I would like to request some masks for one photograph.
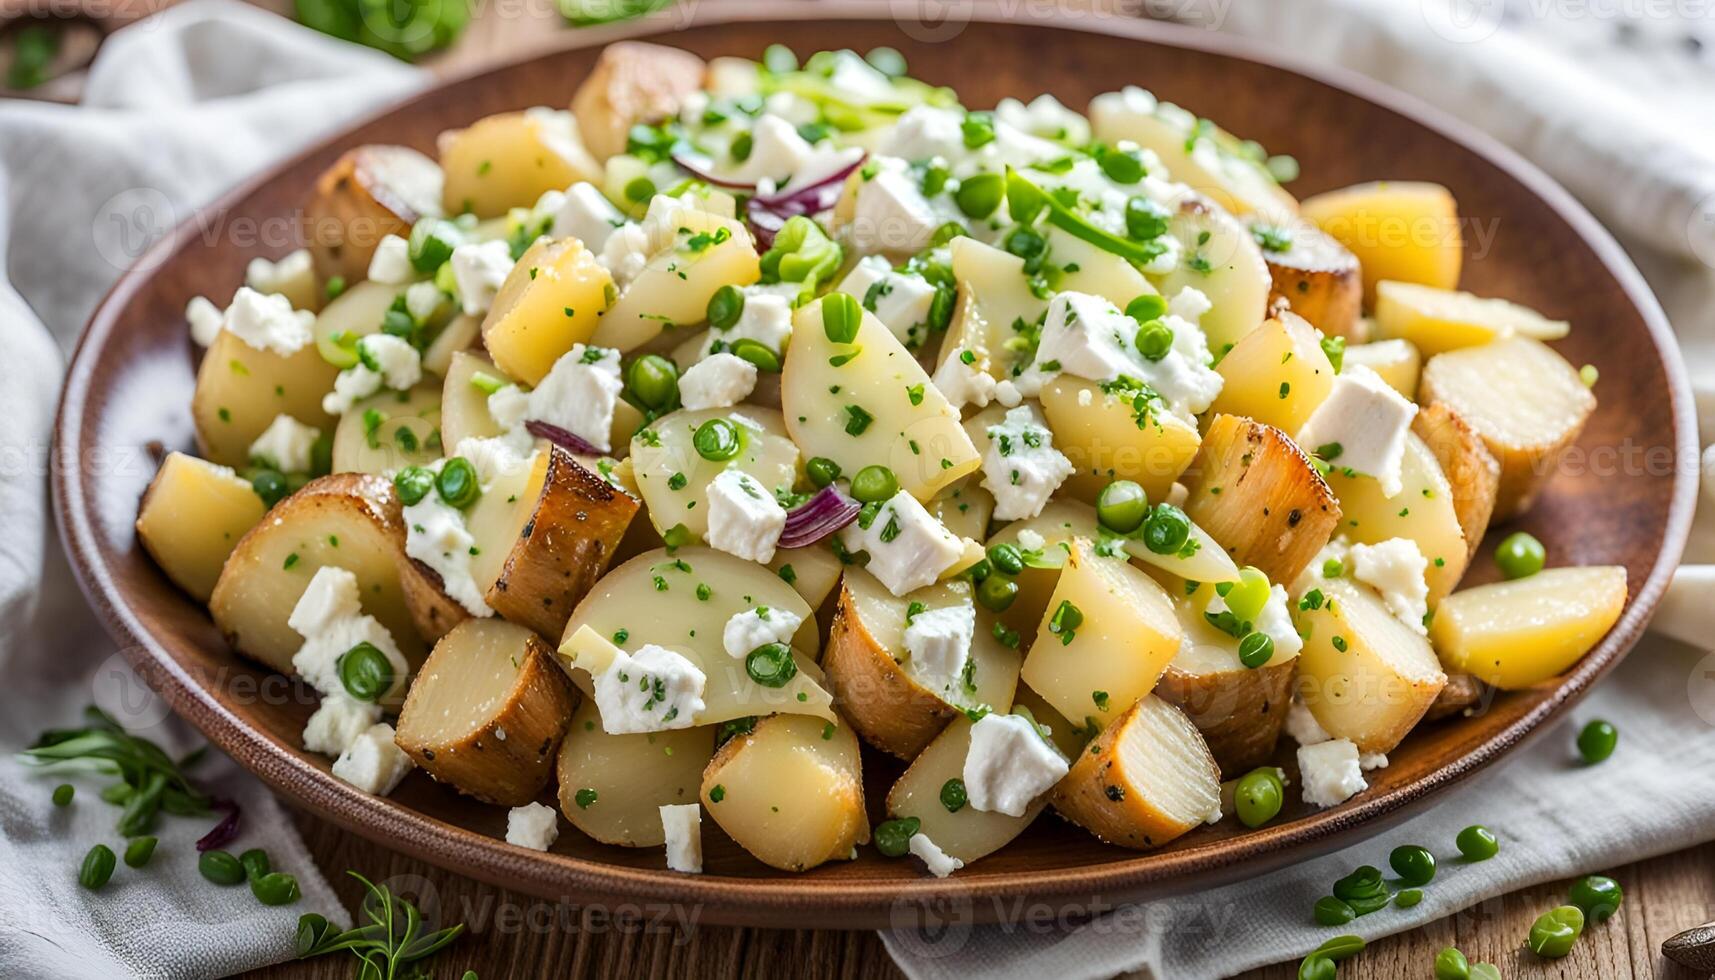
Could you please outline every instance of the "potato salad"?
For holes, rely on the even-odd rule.
[[[1047,95],[973,109],[953,91],[911,79],[892,50],[714,59],[630,41],[609,47],[569,104],[492,115],[440,136],[436,158],[396,145],[351,148],[309,191],[306,248],[251,263],[242,285],[186,308],[201,359],[192,401],[197,453],[170,453],[141,504],[138,537],[169,578],[206,606],[233,650],[316,691],[301,743],[357,790],[385,795],[417,769],[452,791],[509,809],[507,842],[546,851],[563,826],[615,847],[663,848],[668,869],[700,872],[704,818],[757,862],[796,873],[875,850],[945,877],[1004,847],[1048,809],[1112,845],[1148,851],[1221,821],[1229,834],[1347,803],[1415,729],[1565,673],[1609,631],[1628,597],[1623,568],[1559,566],[1528,533],[1485,535],[1531,509],[1595,407],[1596,367],[1573,367],[1551,347],[1570,325],[1506,301],[1458,291],[1462,250],[1454,197],[1433,183],[1379,181],[1298,200],[1284,188],[1297,166],[1137,87],[1100,95],[1080,112]],[[865,798],[864,768],[901,773],[883,799]],[[1461,589],[1468,568],[1494,561],[1502,581]]]

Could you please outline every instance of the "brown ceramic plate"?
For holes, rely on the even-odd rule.
[[[85,466],[71,462],[136,457],[149,443],[190,448],[194,356],[181,311],[191,295],[233,290],[255,248],[213,242],[187,223],[118,283],[93,317],[70,370],[58,424],[55,490],[65,540],[93,605],[143,675],[210,738],[289,799],[359,834],[468,875],[547,896],[590,902],[679,902],[699,906],[706,922],[863,928],[912,922],[922,907],[938,906],[962,919],[989,919],[1024,898],[1077,913],[1119,900],[1198,888],[1268,870],[1375,834],[1500,757],[1583,695],[1637,641],[1681,552],[1693,508],[1695,477],[1674,463],[1694,456],[1691,402],[1683,368],[1658,305],[1616,243],[1562,190],[1528,163],[1457,122],[1353,76],[1285,62],[1273,51],[1203,33],[1108,16],[1029,22],[998,17],[938,25],[893,20],[886,5],[720,3],[697,6],[692,26],[663,39],[701,54],[758,56],[773,41],[797,50],[895,45],[925,80],[954,86],[971,106],[1047,91],[1077,107],[1099,92],[1139,83],[1303,163],[1298,195],[1376,178],[1429,179],[1451,187],[1468,222],[1466,288],[1511,298],[1577,325],[1560,349],[1574,364],[1599,364],[1601,405],[1578,445],[1589,464],[1558,476],[1522,526],[1545,541],[1557,564],[1621,564],[1629,570],[1632,598],[1615,630],[1569,675],[1539,689],[1500,697],[1479,716],[1424,726],[1396,751],[1368,791],[1335,810],[1313,813],[1295,800],[1279,821],[1258,832],[1237,833],[1233,821],[1192,832],[1161,851],[1141,854],[1106,846],[1061,820],[1042,819],[1014,844],[945,882],[925,876],[915,862],[864,856],[797,875],[771,871],[705,822],[706,874],[688,877],[664,871],[661,851],[602,847],[569,828],[546,856],[503,844],[505,809],[475,804],[415,774],[388,799],[368,796],[330,777],[327,762],[297,747],[312,700],[231,654],[201,608],[169,584],[136,544],[131,524],[151,467]],[[565,35],[586,44],[441,85],[317,146],[235,191],[213,209],[232,229],[293,214],[319,172],[347,147],[368,141],[431,148],[436,133],[493,112],[566,101],[612,32]],[[867,755],[872,818],[898,767]],[[1496,577],[1485,550],[1471,579]],[[298,243],[282,239],[262,249],[280,255]]]

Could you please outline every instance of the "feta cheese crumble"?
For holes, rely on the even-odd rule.
[[[1410,426],[1419,409],[1369,368],[1354,364],[1337,375],[1327,398],[1314,410],[1297,435],[1296,441],[1306,452],[1315,453],[1331,465],[1376,478],[1385,496],[1391,499],[1401,491],[1403,462]]]
[[[921,192],[916,182],[907,171],[903,160],[884,158],[877,161],[877,169],[873,176],[858,185],[853,218],[848,228],[851,241],[858,254],[883,253],[901,254],[917,252],[928,245],[941,220],[934,208]]]
[[[579,182],[567,189],[553,216],[550,234],[556,238],[573,237],[578,239],[590,253],[600,255],[617,228],[626,223],[623,215],[594,185],[587,182]]]
[[[1051,496],[1075,469],[1068,458],[1052,446],[1052,434],[1038,410],[1032,406],[1021,405],[1006,412],[1003,422],[986,430],[990,440],[982,461],[984,477],[982,484],[995,497],[994,519],[1006,521],[1031,518],[1039,515]]]
[[[786,521],[786,512],[771,492],[743,471],[729,468],[718,474],[708,487],[708,519],[707,544],[715,549],[752,561],[766,563],[772,560]]]
[[[1333,737],[1322,728],[1312,712],[1302,701],[1294,700],[1290,704],[1284,724],[1284,732],[1301,746],[1308,746],[1328,741]]]
[[[1016,817],[1023,816],[1031,804],[1055,785],[1070,770],[1067,761],[1041,735],[1030,720],[1020,715],[989,713],[972,726],[968,753],[961,771],[969,804],[976,810],[1001,813]]]
[[[466,526],[463,512],[444,501],[438,492],[426,493],[417,503],[402,508],[407,530],[406,552],[408,556],[426,565],[440,575],[443,591],[473,616],[484,618],[494,615],[473,575],[471,558],[476,542]],[[438,474],[447,461],[439,459],[429,469]]]
[[[995,396],[998,385],[995,379],[974,360],[968,364],[962,357],[964,350],[954,350],[947,354],[937,367],[932,379],[935,386],[955,409],[970,405],[985,407]],[[1014,386],[1012,390],[1016,394],[1019,390]]]
[[[450,259],[453,277],[458,289],[463,311],[468,316],[486,315],[495,297],[515,263],[508,244],[502,240],[491,240],[486,242],[461,244],[455,248]]]
[[[729,407],[743,401],[754,389],[759,375],[756,365],[733,354],[724,352],[710,355],[685,371],[679,379],[679,389],[682,407],[689,410]]]
[[[1271,587],[1269,596],[1253,627],[1258,631],[1268,635],[1274,644],[1274,654],[1271,662],[1278,660],[1283,661],[1299,653],[1303,647],[1303,640],[1291,619],[1288,596],[1283,586],[1274,583]]]
[[[516,395],[509,395],[500,405],[509,428],[521,429],[525,420],[539,420],[566,430],[603,452],[610,451],[614,412],[624,385],[621,379],[620,355],[618,350],[574,344],[570,350],[559,358],[539,385],[530,393],[525,411],[519,416],[516,409]],[[489,407],[497,422],[501,421],[500,415],[495,415],[495,396],[490,396]]]
[[[247,286],[263,293],[283,295],[298,305],[305,305],[314,299],[316,283],[311,254],[307,249],[298,249],[275,262],[261,257],[254,258],[247,264],[245,279]]]
[[[691,804],[663,805],[658,808],[665,837],[666,862],[669,869],[684,873],[702,873],[702,850],[700,834],[700,804]]]
[[[558,837],[558,813],[552,808],[537,802],[532,802],[524,806],[511,808],[508,813],[507,822],[506,842],[513,845],[546,852]]]
[[[222,328],[225,313],[205,296],[194,296],[187,304],[185,314],[193,341],[196,345],[206,348],[213,344]]]
[[[359,701],[342,691],[323,694],[320,704],[307,723],[302,735],[303,746],[306,750],[337,758],[361,736],[382,719],[383,712],[380,704]]]
[[[635,734],[694,727],[697,715],[706,707],[703,697],[707,679],[703,671],[681,654],[654,644],[646,644],[634,653],[618,652],[606,669],[593,677],[594,696],[600,712],[603,730],[609,734]]]
[[[358,736],[332,764],[332,775],[372,795],[388,795],[413,767],[410,757],[395,744],[395,729],[388,723],[377,723]]]
[[[802,624],[802,618],[791,611],[772,607],[758,606],[731,616],[723,628],[722,642],[724,650],[732,657],[742,659],[757,648],[775,643],[789,644]]]
[[[348,570],[334,566],[322,566],[315,574],[288,616],[287,625],[305,639],[292,659],[293,671],[325,697],[348,696],[339,675],[339,660],[360,643],[370,643],[385,655],[393,669],[395,687],[404,684],[410,668],[386,628],[372,617],[362,612],[360,588],[355,575]]]
[[[1358,749],[1351,741],[1344,739],[1332,739],[1311,745],[1302,745],[1297,751],[1304,801],[1313,805],[1324,808],[1335,806],[1368,787],[1363,775]]]
[[[897,597],[933,583],[963,556],[963,542],[950,532],[913,497],[903,489],[877,508],[866,524],[863,516],[840,531],[841,544],[850,552],[864,551],[871,557],[866,569]]]
[[[316,318],[311,312],[294,310],[289,300],[279,295],[262,293],[246,286],[238,289],[223,316],[221,329],[231,333],[253,349],[269,351],[283,357],[289,357],[313,342],[312,327]]]
[[[947,854],[926,835],[920,832],[915,834],[909,839],[908,846],[910,853],[922,860],[927,870],[938,878],[943,878],[964,867],[964,862]]]
[[[1353,544],[1348,552],[1354,578],[1374,588],[1380,595],[1390,612],[1399,620],[1420,635],[1428,636],[1426,627],[1428,586],[1426,580],[1428,562],[1415,541],[1407,538],[1392,538],[1377,544]]]
[[[408,341],[390,334],[376,333],[361,337],[357,342],[358,364],[341,371],[335,380],[333,391],[323,397],[322,406],[325,412],[335,415],[344,414],[357,402],[386,388],[397,391],[407,391],[422,379],[421,355]]]
[[[729,349],[740,340],[748,339],[761,344],[777,354],[783,354],[792,331],[792,300],[800,288],[799,284],[790,283],[775,285],[755,285],[743,288],[744,305],[738,321],[725,330],[713,328],[708,331],[698,357],[702,359]]]
[[[249,447],[249,458],[261,462],[281,472],[290,474],[307,473],[313,468],[313,448],[321,436],[320,429],[302,423],[287,414],[278,415]]]
[[[868,256],[858,262],[836,289],[857,299],[863,307],[871,312],[909,349],[917,349],[926,338],[929,316],[936,289],[919,274],[896,272],[884,257]]]
[[[409,256],[409,243],[404,237],[388,233],[378,244],[372,256],[367,272],[367,277],[370,281],[390,285],[403,285],[416,277]]]
[[[924,610],[909,618],[902,638],[910,673],[923,685],[949,703],[964,703],[967,699],[959,695],[975,632],[975,612],[973,603],[967,601],[960,604]]]

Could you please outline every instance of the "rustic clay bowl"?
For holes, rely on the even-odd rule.
[[[131,524],[151,467],[84,467],[73,462],[193,444],[189,405],[195,359],[181,311],[193,294],[230,294],[255,250],[182,226],[116,285],[93,317],[71,367],[59,419],[54,488],[65,541],[93,606],[137,667],[180,713],[284,796],[356,833],[461,873],[533,893],[588,902],[680,902],[699,905],[704,921],[808,927],[868,927],[914,923],[925,909],[959,920],[986,920],[1025,897],[1052,909],[1089,910],[1114,901],[1186,891],[1267,870],[1374,835],[1494,761],[1567,709],[1637,641],[1680,554],[1693,507],[1695,477],[1674,460],[1694,458],[1691,404],[1684,370],[1659,307],[1619,247],[1571,197],[1534,167],[1455,120],[1351,75],[1295,64],[1269,50],[1209,34],[1128,19],[1064,15],[1048,22],[978,15],[961,25],[896,22],[882,4],[721,4],[698,6],[689,28],[662,38],[700,54],[757,56],[774,41],[797,49],[897,47],[921,78],[954,86],[973,107],[1048,90],[1074,107],[1100,92],[1139,83],[1303,163],[1298,195],[1377,178],[1434,180],[1452,188],[1465,218],[1497,233],[1488,251],[1468,254],[1464,285],[1478,293],[1505,296],[1576,324],[1560,348],[1573,364],[1599,364],[1601,406],[1579,442],[1593,464],[1558,476],[1521,527],[1543,539],[1557,564],[1621,564],[1629,569],[1632,599],[1613,632],[1567,676],[1532,691],[1503,696],[1475,717],[1424,726],[1397,750],[1366,792],[1336,809],[1314,813],[1296,801],[1266,829],[1242,834],[1233,821],[1196,831],[1147,855],[1106,846],[1064,821],[1045,817],[1009,847],[944,882],[924,875],[916,863],[864,855],[793,876],[763,867],[706,821],[706,874],[688,877],[664,871],[661,852],[602,846],[568,828],[548,855],[505,845],[505,809],[478,805],[416,774],[388,799],[366,795],[329,776],[328,762],[298,748],[312,700],[230,653],[203,610],[171,585],[138,547]],[[341,150],[360,143],[401,143],[431,151],[436,133],[498,111],[566,102],[605,41],[662,30],[659,23],[563,37],[581,44],[439,86],[341,134],[231,192],[215,209],[230,223],[289,215]],[[898,767],[869,755],[866,759],[872,820]],[[1602,453],[1630,446],[1648,450],[1632,465],[1601,466]],[[1486,549],[1470,580],[1492,580],[1496,574]],[[279,255],[297,244],[283,240],[265,250]]]

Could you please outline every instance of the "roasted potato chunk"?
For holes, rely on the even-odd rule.
[[[1023,815],[1016,817],[997,811],[983,811],[967,805],[951,812],[940,798],[947,781],[962,778],[965,760],[970,748],[972,723],[967,717],[956,717],[925,747],[891,789],[887,797],[887,812],[892,818],[917,817],[921,831],[945,853],[967,865],[1005,846],[1023,832],[1048,804],[1046,796],[1032,803]]]
[[[1272,756],[1290,704],[1297,657],[1278,653],[1257,669],[1245,667],[1238,657],[1238,640],[1212,627],[1202,615],[1214,588],[1204,585],[1188,598],[1181,588],[1175,595],[1175,606],[1186,638],[1153,693],[1183,711],[1203,736],[1224,777],[1233,778],[1267,762]]]
[[[1153,695],[1144,697],[1113,722],[1074,760],[1070,771],[1049,795],[1056,811],[1109,844],[1142,850],[1163,846],[1197,826],[1220,817],[1220,772],[1197,728],[1179,709]]]
[[[1376,284],[1375,324],[1378,337],[1408,339],[1427,357],[1464,347],[1479,346],[1514,334],[1540,340],[1560,339],[1568,334],[1570,327],[1566,321],[1551,320],[1530,309],[1501,299],[1479,297],[1469,293],[1405,282],[1383,281]]]
[[[500,288],[482,326],[483,343],[492,359],[507,375],[531,385],[539,384],[556,362],[576,344],[590,341],[610,303],[612,277],[577,238],[555,240],[539,239],[520,258]]]
[[[339,275],[349,284],[365,279],[376,246],[388,234],[408,236],[412,225],[422,217],[441,215],[442,175],[439,164],[415,150],[403,146],[365,145],[346,152],[319,177],[305,208],[310,247],[318,276],[324,281]]]
[[[1341,336],[1353,341],[1360,339],[1359,324],[1363,293],[1362,273],[1356,256],[1338,241],[1304,220],[1282,227],[1261,216],[1251,216],[1249,225],[1259,242],[1271,276],[1270,309],[1281,303],[1328,336]]]
[[[1451,290],[1457,286],[1462,265],[1462,239],[1456,202],[1447,188],[1428,182],[1380,181],[1323,193],[1302,201],[1299,213],[1352,252],[1361,264],[1365,304],[1375,303],[1377,282],[1395,280]]]
[[[701,88],[706,65],[700,57],[680,49],[643,42],[621,41],[605,47],[592,70],[570,102],[586,147],[598,161],[625,152],[629,127],[640,122],[653,122],[677,114],[684,98]]]
[[[166,457],[143,497],[136,525],[139,542],[174,583],[200,601],[208,601],[227,559],[247,531],[262,519],[267,508],[248,482],[228,468],[175,451]]]

